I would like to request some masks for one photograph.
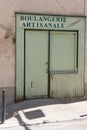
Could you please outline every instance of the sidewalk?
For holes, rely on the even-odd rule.
[[[82,119],[87,118],[87,98],[81,98],[79,99],[65,100],[49,99],[44,99],[30,100],[24,101],[20,103],[16,103],[12,105],[7,106],[7,113],[6,120],[4,124],[0,124],[0,128],[10,127],[24,125],[34,125],[47,123],[56,122],[69,121],[78,119]]]

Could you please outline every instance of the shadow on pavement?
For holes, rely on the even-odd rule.
[[[76,102],[87,101],[87,98],[79,98],[75,99],[60,99],[62,100],[56,99],[44,99],[30,100],[26,100],[22,102],[13,104],[12,105],[8,105],[7,107],[7,111],[8,115],[7,113],[6,119],[8,119],[14,116],[18,120],[19,124],[24,124],[24,125],[26,124],[23,120],[18,112],[18,111],[22,111],[22,113],[26,118],[27,119],[32,120],[38,118],[45,117],[44,113],[39,109],[35,110],[25,111],[22,110],[26,109],[30,109],[41,106],[46,106],[50,105],[63,104],[75,103]],[[26,128],[24,129],[28,130],[30,129],[26,126]],[[85,116],[83,115],[82,115],[80,116]]]
[[[85,115],[80,115],[80,117],[86,117],[87,115],[87,114],[83,114]]]
[[[16,103],[9,105],[6,106],[7,111],[8,115],[7,113],[7,118],[10,118],[14,113],[15,112],[19,111],[20,110],[31,108],[33,108],[41,106],[53,105],[58,104],[65,104],[74,103],[78,102],[87,101],[87,98],[86,98],[82,97],[84,98],[70,99],[41,99],[29,100],[25,100],[21,102],[17,103]]]
[[[30,130],[29,126],[27,125],[26,124],[22,119],[20,115],[19,117],[19,113],[17,116],[15,116],[17,119],[20,125],[24,126],[25,130]]]

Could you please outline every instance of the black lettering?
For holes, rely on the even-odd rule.
[[[55,24],[52,26],[55,28],[58,26]]]
[[[47,21],[47,19],[44,15],[43,17],[43,21]]]
[[[24,20],[24,16],[20,16],[20,20]]]
[[[34,21],[38,21],[37,17],[36,16],[32,16],[34,17]]]
[[[60,22],[60,17],[57,17],[57,21]]]
[[[59,22],[66,22],[66,17],[58,17],[55,19]]]
[[[25,24],[24,22],[22,26],[25,27],[31,27],[31,23],[27,22]]]
[[[39,21],[43,21],[42,16],[41,18],[40,16]]]
[[[45,22],[44,27],[48,28],[47,22],[46,24]]]
[[[28,20],[33,21],[33,17],[31,16],[25,16],[25,20]]]
[[[29,20],[29,16],[25,16],[25,20]]]
[[[33,21],[32,24],[31,22],[33,29],[35,25],[35,24]]]
[[[47,19],[48,21],[52,21],[51,17],[48,17]]]
[[[31,23],[27,22],[26,25],[27,23],[27,27],[31,27]]]
[[[37,23],[37,27],[39,27],[39,23]]]
[[[43,23],[40,23],[40,27],[43,27]]]
[[[64,28],[64,23],[57,23],[57,28]]]
[[[63,20],[63,22],[66,22],[66,17],[64,17]]]
[[[64,28],[64,25],[65,24],[61,23],[61,28]]]
[[[52,21],[54,22],[56,20],[55,17],[52,17]]]
[[[52,23],[49,23],[49,26],[52,27]]]
[[[26,27],[26,24],[24,22],[22,26],[25,27]]]
[[[57,28],[59,28],[59,23],[57,23]]]

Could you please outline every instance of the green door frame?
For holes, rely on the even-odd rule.
[[[50,31],[48,31],[48,98],[50,98]]]

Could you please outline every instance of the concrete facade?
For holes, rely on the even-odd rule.
[[[47,0],[9,0],[1,0],[0,3],[0,89],[1,90],[5,88],[7,91],[7,102],[10,103],[14,102],[15,100],[15,86],[16,88],[15,81],[15,46],[16,42],[15,31],[15,13],[18,12],[36,13],[47,14],[63,15],[76,16],[87,16],[87,1],[85,0]],[[87,37],[87,30],[86,28],[85,43],[85,87],[87,83],[87,45],[87,43],[86,45]],[[86,22],[87,24],[87,20],[86,18]],[[1,91],[0,91],[0,95],[1,95]]]

